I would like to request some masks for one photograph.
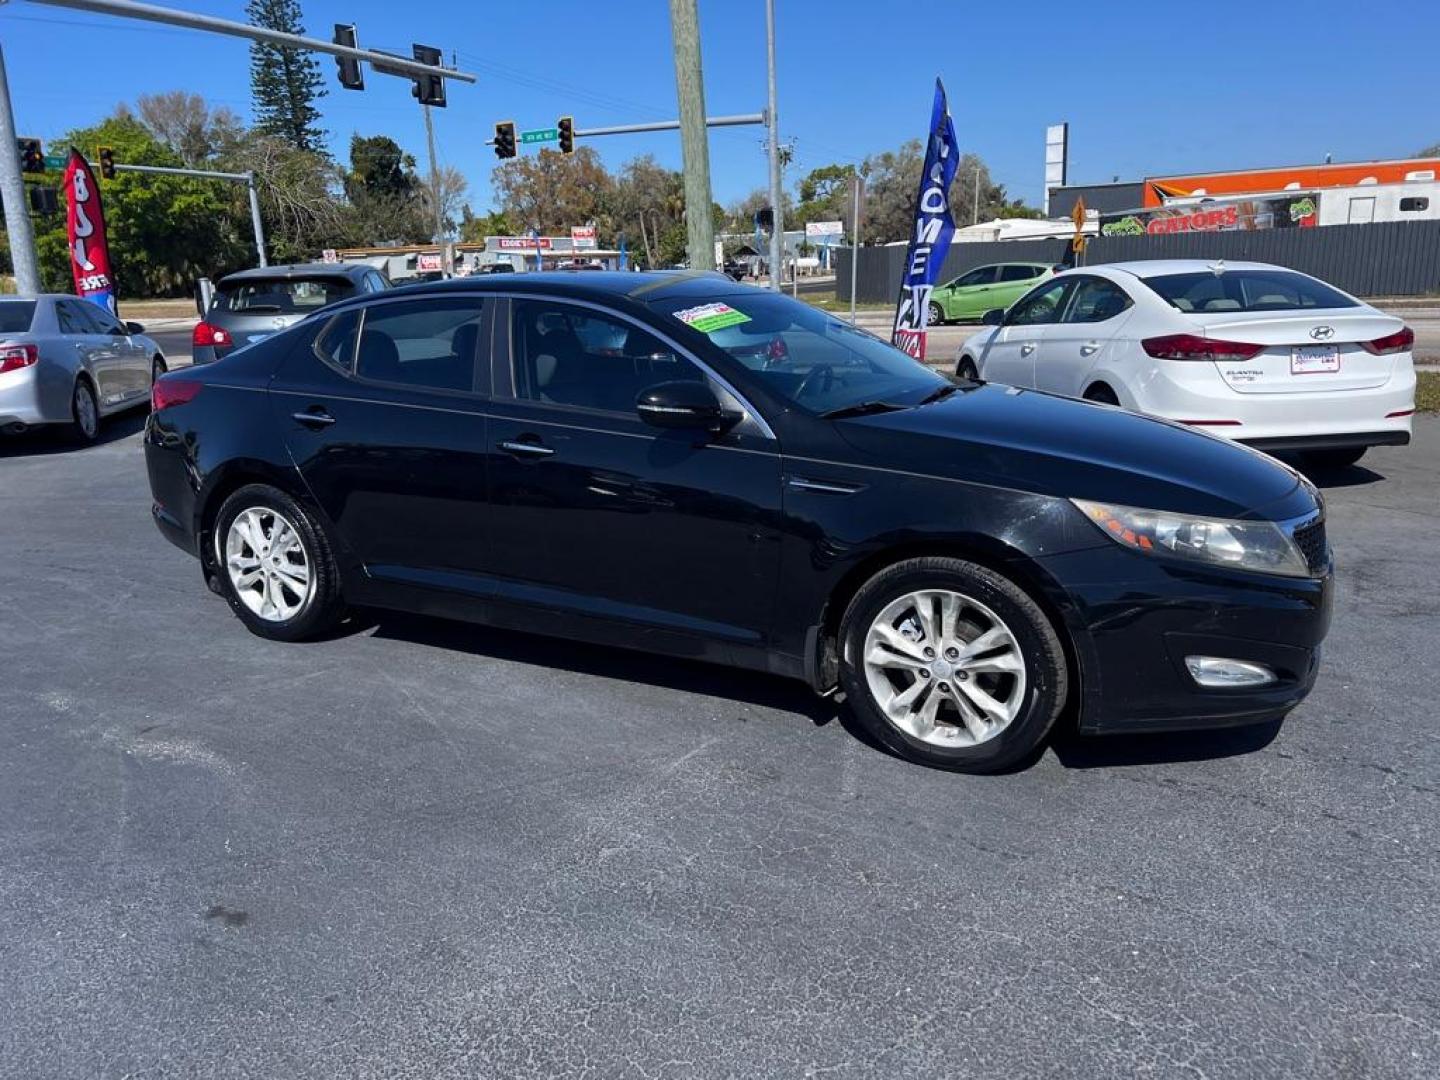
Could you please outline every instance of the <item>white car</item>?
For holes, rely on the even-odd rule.
[[[1339,467],[1356,462],[1371,445],[1404,445],[1410,441],[1416,382],[1412,359],[1413,333],[1404,323],[1317,279],[1269,264],[1157,260],[1074,268],[1048,279],[1003,311],[986,312],[987,328],[965,340],[957,357],[957,374],[1107,403],[1184,423],[1267,450],[1301,451],[1315,467]]]

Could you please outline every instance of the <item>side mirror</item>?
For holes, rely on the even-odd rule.
[[[214,287],[209,277],[203,277],[197,280],[195,287],[195,301],[198,315],[203,319],[208,312],[213,302]]]
[[[1005,309],[996,308],[988,310],[983,314],[981,320],[982,324],[989,326],[999,326],[1004,324]]]
[[[726,413],[713,389],[704,382],[684,380],[661,383],[644,390],[637,398],[636,409],[642,419],[653,426],[669,429],[701,429],[714,432],[721,431],[733,421],[733,417]]]
[[[126,321],[124,324],[127,334],[134,335],[144,334],[145,330],[144,325],[133,321]]]

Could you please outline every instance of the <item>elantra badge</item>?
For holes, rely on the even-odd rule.
[[[1333,327],[1326,325],[1314,327],[1309,333],[1313,340],[1322,341],[1331,339],[1335,332]]]

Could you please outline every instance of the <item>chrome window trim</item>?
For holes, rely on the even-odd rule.
[[[725,378],[715,371],[713,367],[666,333],[635,318],[626,312],[588,300],[545,293],[526,293],[507,292],[488,295],[502,296],[512,304],[517,300],[537,300],[586,308],[625,322],[655,337],[673,349],[677,355],[687,359],[740,403],[747,418],[754,422],[760,434],[771,440],[777,440],[773,430],[758,409]],[[514,366],[516,359],[513,337],[513,311],[507,321],[511,324],[509,358],[511,400],[550,407],[554,404],[516,396]],[[576,406],[567,407],[607,416],[630,417],[630,413]]]

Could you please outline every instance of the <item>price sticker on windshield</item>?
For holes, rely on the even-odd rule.
[[[676,318],[702,333],[709,334],[721,329],[751,321],[751,317],[723,303],[717,302],[674,312]]]

